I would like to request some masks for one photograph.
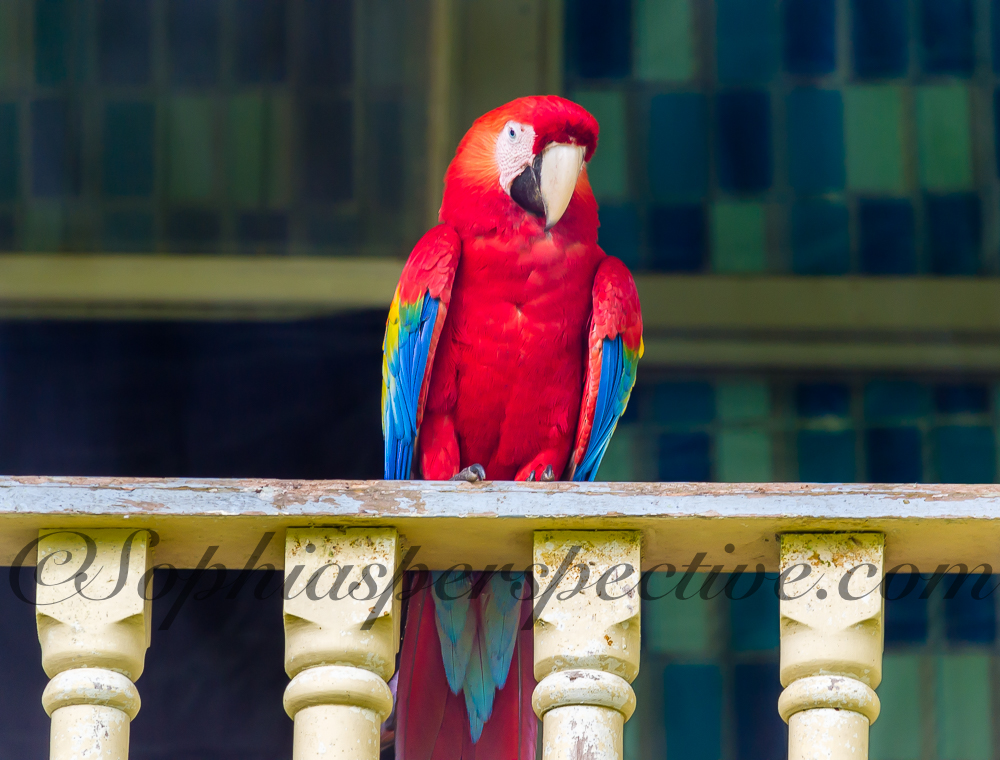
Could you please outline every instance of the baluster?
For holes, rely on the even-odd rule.
[[[779,712],[789,726],[789,760],[867,760],[869,728],[879,714],[879,700],[874,691],[882,679],[883,615],[882,593],[884,535],[869,533],[853,534],[792,534],[780,536],[780,569],[786,575],[780,607],[780,681],[785,688],[778,701]],[[811,572],[804,576],[806,565]]]
[[[152,553],[150,535],[146,530],[117,529],[41,530],[37,548],[36,620],[44,671],[51,679],[42,695],[42,705],[51,718],[50,753],[51,760],[77,760],[81,758],[124,760],[128,757],[130,723],[140,708],[140,698],[134,683],[142,673],[145,653],[150,641],[151,592],[144,588]]]
[[[533,708],[543,723],[543,760],[621,760],[623,751],[623,726],[635,709],[635,695],[630,684],[638,674],[640,647],[640,602],[638,590],[640,567],[640,533],[629,531],[541,531],[534,534],[535,577],[539,587],[535,602],[536,618],[534,626],[534,673],[539,682],[533,694]],[[549,568],[545,575],[539,567]]]
[[[284,708],[294,722],[293,760],[377,760],[380,748],[380,725],[392,710],[392,695],[387,683],[394,671],[399,639],[399,604],[393,586],[399,543],[396,531],[390,528],[305,528],[287,530],[285,549],[285,591],[284,614],[286,671],[292,679],[285,691]]]

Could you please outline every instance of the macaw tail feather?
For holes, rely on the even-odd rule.
[[[534,760],[537,720],[530,706],[535,682],[533,677],[532,630],[518,630],[531,613],[531,601],[514,597],[514,604],[500,598],[500,593],[510,594],[512,580],[497,581],[476,575],[464,582],[442,584],[439,574],[418,573],[414,579],[401,652],[397,693],[395,740],[396,760]],[[500,689],[494,676],[500,663],[506,664]],[[524,577],[513,580],[519,589]],[[466,593],[458,597],[459,587]]]

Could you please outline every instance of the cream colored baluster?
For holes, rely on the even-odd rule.
[[[380,748],[379,729],[392,707],[392,696],[386,682],[393,675],[399,639],[399,604],[392,589],[399,544],[394,528],[311,528],[287,530],[285,550],[286,599],[284,603],[285,667],[291,679],[284,696],[285,711],[294,719],[294,760],[377,760]],[[363,575],[365,567],[374,566]]]
[[[877,718],[880,706],[874,690],[881,681],[883,642],[883,603],[878,583],[882,582],[884,538],[881,534],[792,534],[780,536],[780,566],[789,582],[783,583],[784,597],[780,602],[780,679],[785,688],[778,701],[779,712],[789,726],[788,760],[867,760],[870,723]],[[808,565],[810,574],[800,578]]]
[[[543,760],[621,760],[623,726],[635,708],[635,696],[630,684],[638,674],[640,647],[640,602],[638,592],[640,565],[640,533],[628,531],[556,531],[534,533],[535,578],[539,586],[534,633],[534,673],[539,682],[533,694],[533,708],[543,722]],[[571,593],[581,585],[590,586],[577,593]],[[543,577],[538,566],[549,568]]]
[[[51,718],[50,753],[51,760],[127,760],[131,722],[140,708],[140,699],[134,683],[143,671],[145,652],[149,645],[151,604],[142,585],[152,556],[148,532],[123,529],[41,530],[38,546],[39,583],[36,598],[36,618],[44,671],[51,679],[42,696],[43,707]]]

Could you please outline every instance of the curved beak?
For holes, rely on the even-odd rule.
[[[512,199],[528,211],[546,219],[546,229],[551,229],[563,216],[572,198],[583,163],[585,149],[581,146],[551,142],[511,184],[510,193]]]

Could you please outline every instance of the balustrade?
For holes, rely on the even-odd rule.
[[[284,537],[285,710],[294,721],[294,760],[377,759],[381,724],[392,709],[391,680],[400,637],[399,567],[402,544],[433,568],[464,562],[535,565],[534,710],[542,722],[541,760],[621,760],[623,727],[637,705],[631,683],[640,670],[639,567],[681,566],[697,553],[703,566],[765,563],[769,571],[780,569],[780,679],[784,689],[775,708],[789,726],[788,760],[865,760],[870,726],[878,716],[882,657],[885,536],[897,556],[925,567],[993,562],[1000,542],[1000,492],[936,488],[922,494],[856,486],[825,490],[776,485],[735,493],[735,487],[537,484],[267,484],[218,481],[192,489],[189,484],[96,482],[73,484],[38,479],[23,483],[0,479],[0,560],[10,565],[18,551],[29,564],[37,548],[37,624],[44,670],[51,679],[41,701],[51,720],[51,758],[127,760],[131,722],[139,711],[138,681],[150,641],[149,570],[155,545],[159,561],[195,568],[210,539],[229,565],[283,561],[260,538],[265,531]]]

